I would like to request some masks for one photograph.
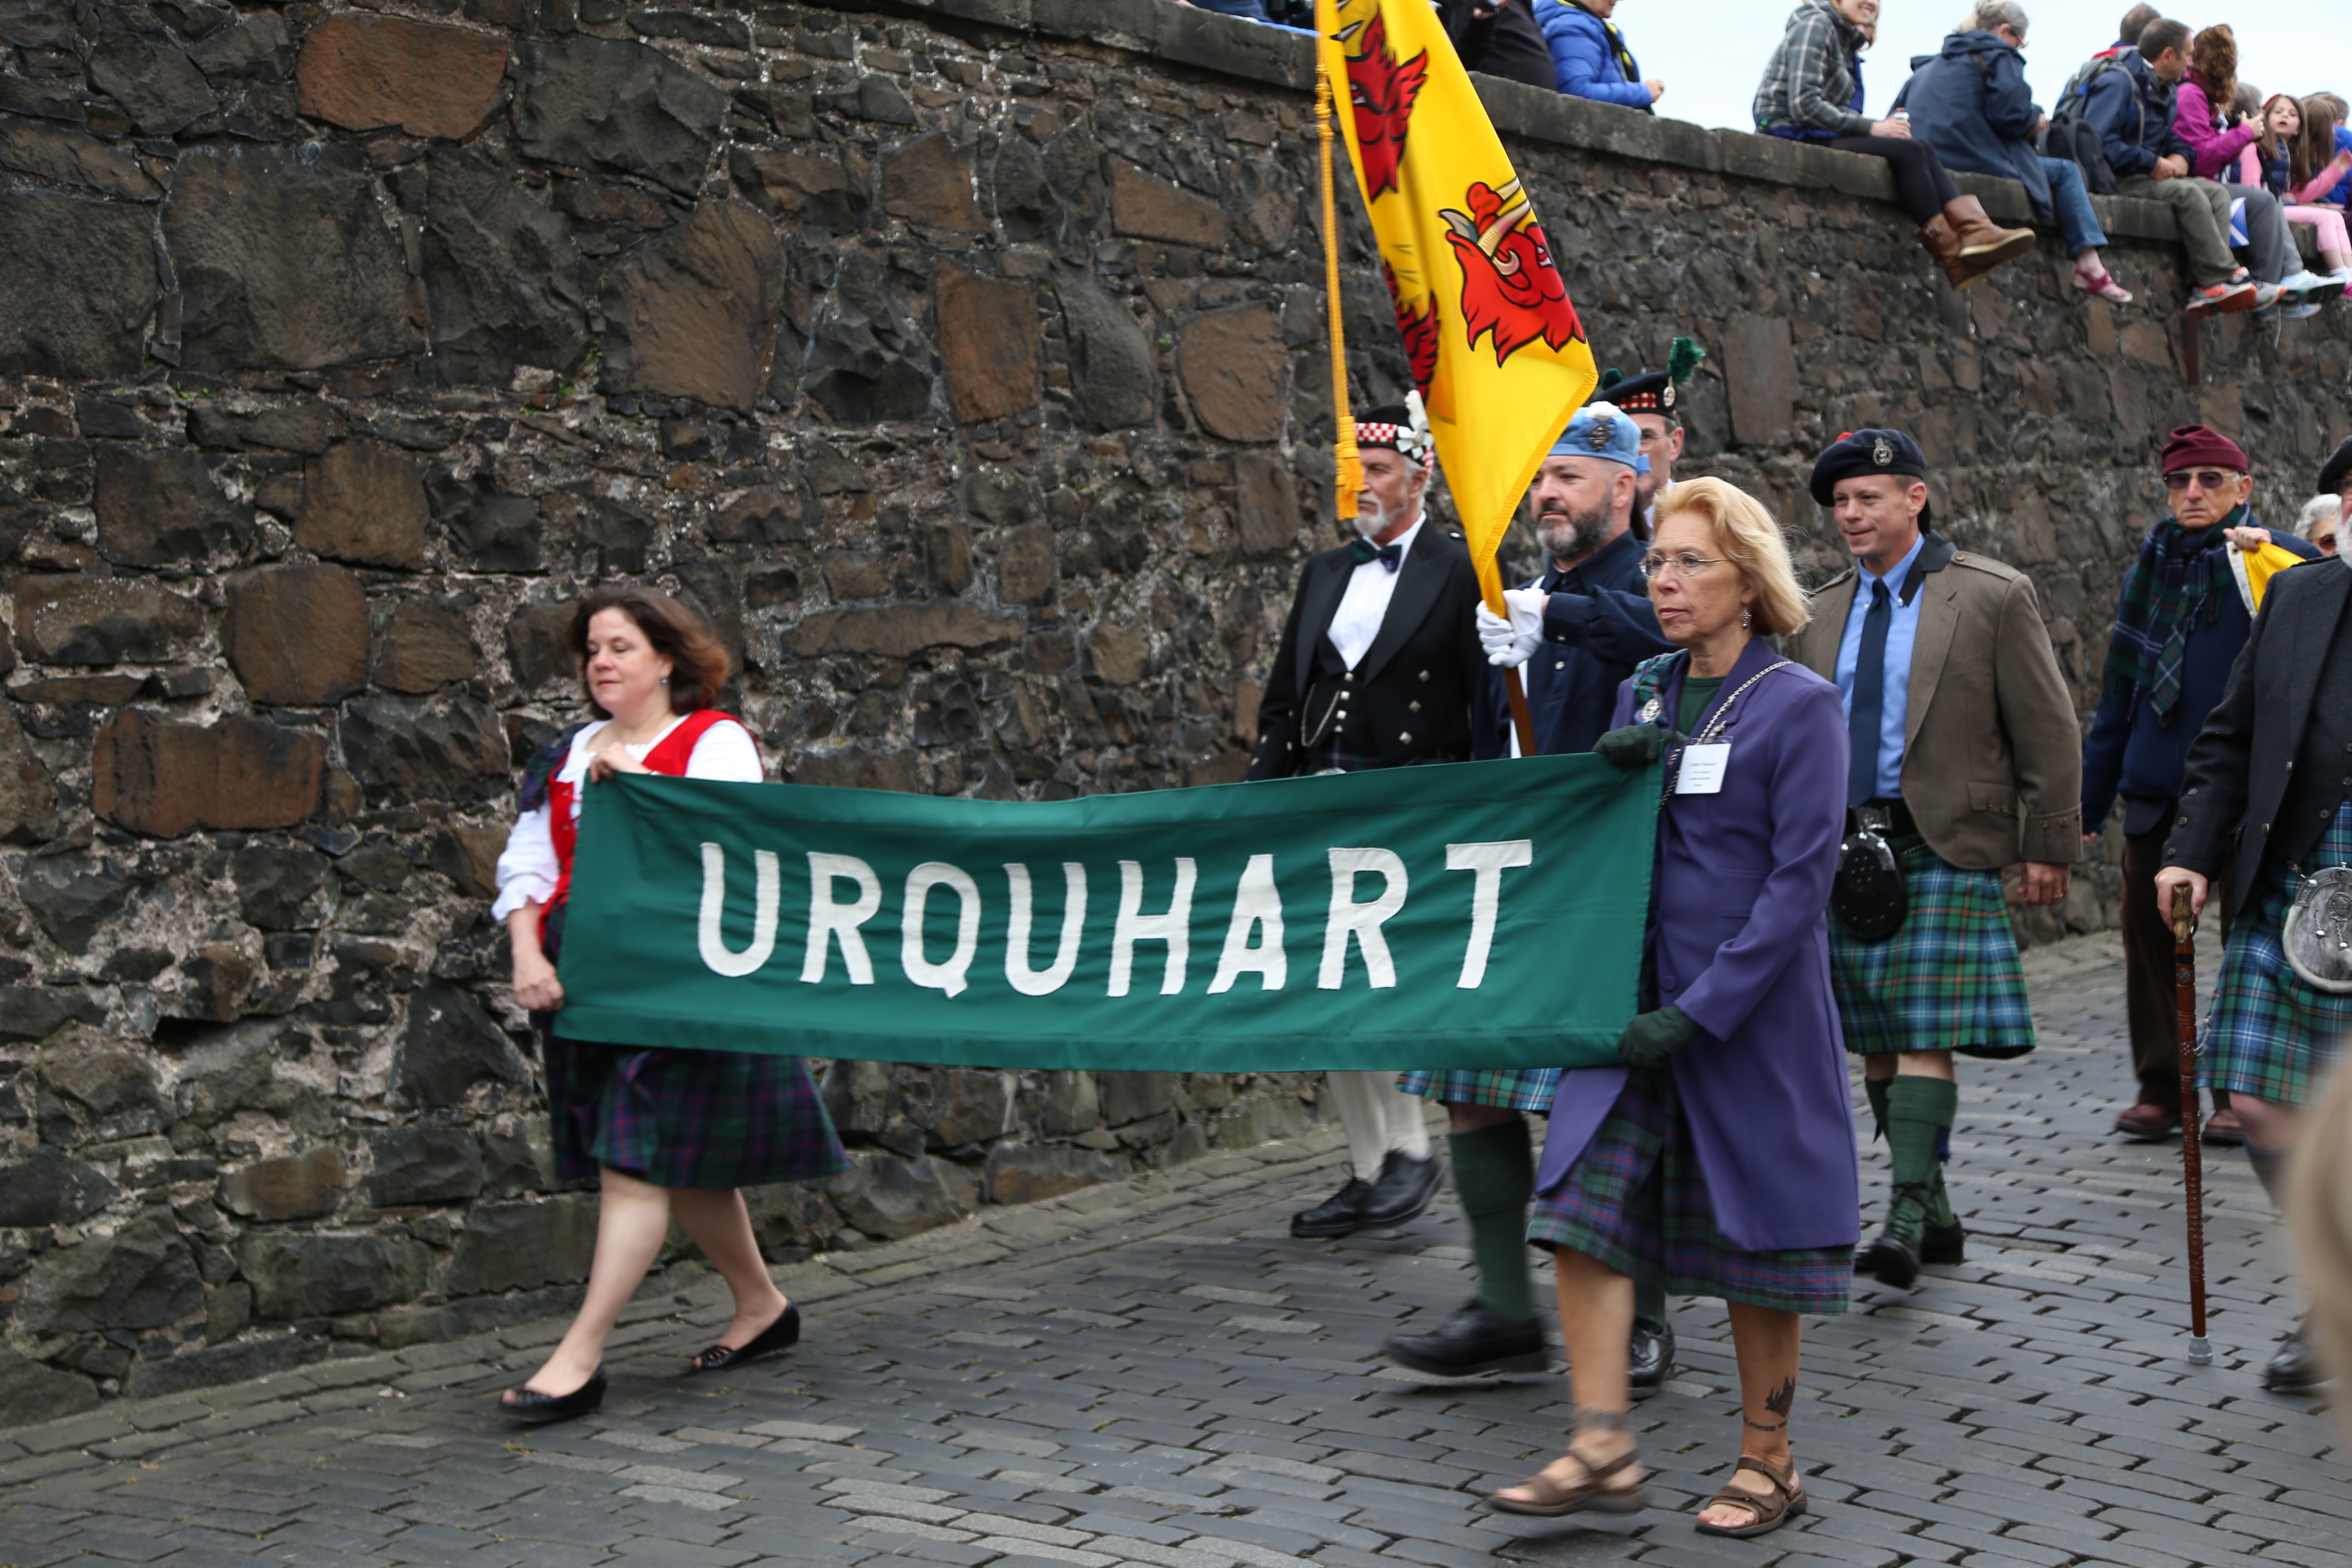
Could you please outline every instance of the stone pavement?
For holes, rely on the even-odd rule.
[[[1717,1542],[1690,1531],[1689,1507],[1719,1484],[1738,1436],[1732,1361],[1719,1303],[1678,1303],[1679,1380],[1638,1412],[1656,1507],[1595,1525],[1510,1520],[1479,1511],[1477,1496],[1538,1468],[1561,1447],[1570,1406],[1559,1377],[1439,1386],[1386,1367],[1371,1352],[1402,1322],[1434,1320],[1464,1296],[1467,1250],[1450,1201],[1402,1229],[1323,1245],[1289,1240],[1283,1220],[1335,1182],[1331,1135],[1195,1164],[793,1271],[785,1285],[810,1310],[799,1350],[710,1381],[678,1374],[726,1315],[714,1281],[643,1304],[614,1351],[613,1395],[598,1417],[566,1427],[516,1431],[489,1414],[493,1391],[526,1372],[562,1325],[341,1363],[151,1405],[125,1405],[0,1440],[0,1564],[301,1565],[883,1564],[1191,1568],[1471,1568],[1496,1559],[1539,1564],[2352,1564],[2334,1427],[2315,1402],[2262,1394],[2253,1373],[2295,1311],[2279,1238],[2241,1158],[2222,1153],[2208,1174],[2215,1366],[2187,1366],[2177,1145],[2125,1146],[2104,1134],[2124,1081],[2117,945],[2101,935],[2029,955],[2043,1049],[2021,1063],[1966,1066],[1953,1181],[1973,1231],[1968,1265],[1936,1271],[1907,1297],[1859,1282],[1853,1315],[1811,1323],[1794,1435],[1814,1501],[1812,1514],[1761,1542]]]

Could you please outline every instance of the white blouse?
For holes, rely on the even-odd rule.
[[[551,806],[544,805],[522,815],[512,828],[497,867],[498,896],[491,913],[499,921],[529,902],[545,903],[557,889],[562,870],[551,833]],[[696,742],[684,777],[751,783],[763,783],[764,773],[757,748],[747,730],[732,719],[712,724]],[[594,741],[609,720],[585,725],[573,738],[564,763],[552,777],[573,787],[572,812],[575,819]],[[639,763],[683,721],[681,716],[647,742],[624,748]]]

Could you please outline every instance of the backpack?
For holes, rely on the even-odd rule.
[[[2060,95],[2057,110],[2051,115],[2044,144],[2045,155],[2071,160],[2082,169],[2086,187],[2095,195],[2112,195],[2117,192],[2116,177],[2105,156],[2101,131],[2084,119],[2090,86],[2108,72],[2125,69],[2116,58],[2097,57],[2089,61],[2069,79]],[[2145,140],[2147,108],[2136,90],[2131,97],[2139,116],[2140,140]]]

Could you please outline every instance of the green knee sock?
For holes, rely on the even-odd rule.
[[[2243,1146],[2249,1164],[2264,1187],[2276,1212],[2281,1206],[2280,1184],[2284,1178],[2287,1154],[2285,1151],[2269,1151],[2259,1149],[2250,1142]]]
[[[1916,1246],[1924,1223],[1952,1224],[1952,1212],[1944,1193],[1941,1168],[1937,1152],[1939,1134],[1948,1131],[1954,1122],[1958,1100],[1956,1083],[1918,1075],[1900,1075],[1889,1082],[1886,1094],[1888,1141],[1892,1158],[1894,1192],[1886,1223],[1887,1232]]]
[[[1865,1079],[1865,1092],[1874,1118],[1874,1135],[1883,1138],[1887,1135],[1888,1115],[1888,1091],[1893,1079]]]
[[[1517,1117],[1505,1124],[1449,1135],[1454,1188],[1472,1231],[1472,1249],[1478,1279],[1477,1300],[1496,1316],[1515,1323],[1534,1316],[1529,1281],[1527,1235],[1528,1211],[1534,1191],[1534,1168],[1526,1123]]]
[[[1664,1287],[1637,1280],[1634,1285],[1634,1301],[1633,1319],[1635,1326],[1654,1334],[1663,1333],[1667,1326],[1667,1307],[1666,1293]]]

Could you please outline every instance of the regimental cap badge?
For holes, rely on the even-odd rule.
[[[1872,452],[1873,461],[1882,468],[1892,464],[1895,455],[1892,445],[1884,436],[1875,438]]]
[[[1660,392],[1659,396],[1662,407],[1672,410],[1677,400],[1677,389],[1670,381]]]
[[[1616,439],[1615,424],[1613,417],[1602,416],[1591,419],[1588,424],[1586,439],[1589,446],[1596,454],[1608,451]]]

